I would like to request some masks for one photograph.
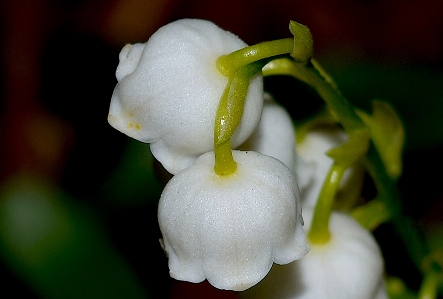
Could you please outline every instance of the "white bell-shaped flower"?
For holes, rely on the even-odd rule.
[[[119,56],[120,61],[116,73],[118,81],[111,99],[108,121],[113,127],[131,137],[150,144],[152,154],[163,166],[168,171],[173,174],[191,165],[200,154],[213,150],[214,138],[214,124],[219,101],[229,79],[218,71],[216,61],[218,57],[247,46],[244,42],[235,35],[220,28],[211,22],[197,19],[181,19],[168,24],[157,30],[145,44],[125,45]],[[252,133],[259,121],[263,105],[263,79],[260,73],[251,79],[244,107],[243,117],[231,139],[232,146],[236,147],[245,141]]]
[[[383,279],[384,262],[378,245],[371,233],[362,227],[348,214],[333,212],[330,219],[329,226],[331,238],[327,244],[309,244],[311,248],[308,254],[299,260],[284,266],[275,266],[265,278],[259,284],[240,294],[242,299],[256,299],[260,298],[287,299],[388,299]],[[303,216],[306,222],[305,230],[309,232],[312,216],[312,209],[303,208]]]
[[[214,171],[214,152],[209,152],[199,157],[192,166],[176,174],[167,184],[161,196],[158,211],[159,223],[163,238],[163,246],[168,256],[170,275],[175,279],[198,283],[206,279],[216,288],[239,291],[247,289],[262,280],[270,270],[274,262],[278,264],[287,264],[305,255],[309,249],[303,230],[298,188],[292,172],[280,160],[255,152],[233,151],[234,158],[238,165],[235,173],[227,176],[218,176]]]
[[[296,134],[293,121],[288,111],[282,106],[274,100],[270,94],[265,92],[264,95],[264,103],[262,115],[259,123],[254,133],[237,149],[244,150],[252,150],[278,159],[283,162],[286,166],[294,172],[300,190],[303,190],[310,185],[313,178],[315,165],[312,163],[308,163],[298,156],[296,150]]]
[[[296,156],[295,145],[295,130],[292,119],[286,109],[275,101],[269,93],[264,93],[264,103],[262,115],[259,124],[254,132],[238,149],[255,151],[278,159],[284,163],[290,170],[294,169]]]
[[[344,143],[348,138],[347,134],[341,129],[335,126],[320,126],[307,133],[301,142],[297,142],[296,147],[296,163],[295,170],[297,177],[304,178],[303,184],[300,184],[301,198],[303,207],[314,207],[317,202],[318,196],[330,168],[334,162],[332,158],[326,155],[327,151]],[[353,167],[346,170],[339,187],[345,186],[353,171]]]

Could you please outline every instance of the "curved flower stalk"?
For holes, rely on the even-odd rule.
[[[168,256],[170,273],[173,278],[193,282],[200,282],[207,279],[215,288],[240,291],[247,289],[256,284],[266,276],[274,262],[278,264],[287,264],[304,256],[309,250],[303,228],[298,189],[292,172],[279,160],[256,152],[233,151],[233,155],[238,165],[234,174],[227,176],[219,176],[214,173],[214,152],[209,152],[199,157],[192,166],[176,174],[167,184],[159,202],[158,217],[163,239],[163,246]]]
[[[116,73],[118,82],[112,95],[108,120],[113,127],[131,137],[143,142],[150,143],[151,152],[167,171],[173,174],[191,165],[196,158],[203,153],[213,150],[214,142],[214,122],[218,104],[229,79],[218,71],[216,61],[219,56],[232,52],[246,46],[244,42],[232,33],[223,30],[211,22],[197,19],[183,19],[168,24],[157,30],[145,44],[125,45],[119,56],[120,61]],[[245,141],[252,133],[259,121],[263,104],[263,83],[261,74],[257,73],[251,80],[245,101],[243,117],[231,139],[232,145],[236,147]]]
[[[327,174],[334,162],[333,158],[329,157],[327,154],[328,151],[339,146],[345,142],[348,138],[347,133],[335,125],[321,125],[307,131],[301,140],[297,141],[296,149],[298,158],[296,162],[295,170],[299,177],[306,177],[306,173],[312,173],[309,178],[309,182],[305,184],[300,188],[303,207],[314,207],[317,202],[319,194]],[[346,189],[348,184],[352,184],[352,186],[359,195],[360,191],[359,185],[362,181],[361,177],[354,181],[353,176],[361,176],[363,171],[361,166],[355,165],[346,170],[340,183],[339,192]]]
[[[274,267],[262,282],[240,294],[242,299],[268,298],[279,299],[341,299],[345,298],[360,299],[388,299],[383,277],[384,262],[378,244],[370,233],[359,225],[352,217],[345,213],[333,212],[330,219],[331,239],[325,244],[309,244],[311,248],[308,254],[303,258],[288,265]],[[303,209],[303,216],[306,222],[305,229],[309,232],[312,216],[312,209]]]

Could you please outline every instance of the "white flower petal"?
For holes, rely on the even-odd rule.
[[[206,279],[214,286],[220,289],[237,290],[244,290],[258,283],[269,271],[273,263],[286,264],[304,256],[309,249],[306,245],[300,209],[298,189],[292,172],[279,160],[255,152],[233,151],[234,158],[238,164],[236,172],[232,175],[224,177],[217,176],[214,171],[214,155],[212,151],[199,157],[192,166],[176,174],[167,184],[160,198],[158,216],[165,249],[168,255],[170,274],[173,278],[193,282],[200,282]]]
[[[145,44],[128,45],[123,48],[120,54],[120,63],[116,72],[118,83],[112,95],[108,120],[112,126],[131,137],[144,142],[151,143],[152,154],[161,162],[166,170],[173,174],[189,166],[202,153],[213,150],[215,116],[222,93],[229,79],[217,70],[216,61],[219,56],[230,53],[247,45],[232,33],[221,29],[209,21],[194,19],[182,19],[163,26],[154,33]],[[252,133],[259,121],[263,105],[263,80],[261,74],[257,74],[251,81],[244,108],[244,116],[231,139],[232,145],[235,147],[244,142]]]
[[[333,163],[333,159],[326,155],[327,151],[344,143],[347,139],[347,135],[343,130],[332,127],[326,128],[319,128],[308,133],[305,137],[302,142],[297,143],[296,147],[297,155],[295,170],[297,177],[305,178],[305,183],[300,185],[301,196],[303,207],[314,207],[317,201],[319,193],[323,185],[325,177],[326,177]],[[350,175],[351,170],[350,169],[345,172],[341,185],[343,186]]]
[[[278,159],[284,163],[289,169],[293,170],[294,168],[296,156],[295,147],[295,131],[291,117],[284,107],[283,107],[273,100],[270,94],[266,93],[265,92],[263,112],[259,124],[254,132],[245,143],[240,146],[239,149],[244,150],[252,150]]]
[[[314,171],[316,166],[314,162],[307,162],[297,154],[296,148],[296,135],[295,130],[291,116],[284,107],[275,102],[269,93],[264,93],[264,99],[265,99],[261,118],[259,124],[253,134],[237,149],[244,150],[252,150],[279,159],[290,169],[295,173],[297,183],[302,193],[310,187],[314,179]]]
[[[134,71],[137,66],[143,51],[145,44],[137,43],[132,45],[128,44],[123,47],[119,54],[119,63],[116,70],[116,77],[119,82],[126,76],[130,74]]]
[[[379,286],[376,291],[374,297],[373,295],[373,299],[389,299],[389,298],[386,287],[385,282],[386,281],[382,280],[379,285]]]
[[[376,241],[370,233],[359,225],[351,216],[333,211],[330,221],[331,238],[330,242],[324,245],[310,244],[312,250],[305,256],[299,260],[284,266],[275,266],[264,280],[252,288],[240,294],[242,299],[267,298],[280,299],[284,298],[289,299],[376,299],[388,298],[383,283],[383,274],[384,264],[381,252]],[[312,214],[312,209],[303,209],[303,215],[306,222],[306,230],[309,230]]]

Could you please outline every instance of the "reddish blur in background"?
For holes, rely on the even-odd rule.
[[[236,34],[249,44],[275,39],[290,37],[289,21],[294,20],[308,26],[313,34],[315,55],[325,66],[354,103],[367,107],[371,97],[384,97],[392,102],[404,120],[408,135],[405,152],[405,173],[400,185],[408,195],[404,205],[412,204],[412,216],[421,221],[425,227],[441,220],[431,213],[438,206],[443,193],[437,188],[442,172],[431,175],[430,166],[441,169],[443,162],[440,155],[443,145],[442,121],[443,103],[443,2],[438,0],[357,0],[304,1],[292,0],[219,0],[215,1],[197,0],[111,0],[17,0],[0,2],[1,60],[0,103],[0,184],[22,174],[48,182],[73,198],[91,211],[115,251],[133,273],[148,295],[154,298],[182,298],[202,295],[235,297],[234,293],[217,291],[205,284],[193,285],[172,281],[167,274],[167,260],[158,244],[159,233],[156,216],[156,202],[161,188],[154,181],[151,194],[139,194],[125,203],[108,190],[110,179],[117,171],[131,141],[108,125],[107,116],[111,95],[116,82],[114,74],[118,63],[118,53],[126,43],[143,42],[159,27],[180,18],[200,18],[207,19]],[[32,297],[43,294],[27,277],[4,259],[0,269],[8,278],[3,288]],[[295,102],[293,106],[302,107],[309,103]],[[119,190],[121,199],[125,197],[125,190]]]

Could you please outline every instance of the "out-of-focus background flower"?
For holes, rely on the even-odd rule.
[[[370,110],[370,100],[376,98],[392,103],[405,123],[406,137],[404,173],[399,182],[406,212],[417,222],[432,246],[443,247],[443,192],[441,188],[443,161],[443,2],[438,0],[381,1],[349,0],[318,1],[276,0],[211,1],[137,0],[17,0],[0,2],[1,61],[0,86],[0,271],[2,278],[2,297],[49,298],[181,298],[205,295],[214,298],[235,298],[235,293],[218,291],[204,283],[197,285],[177,282],[169,278],[166,257],[160,247],[156,210],[163,183],[152,171],[159,168],[150,156],[148,145],[132,140],[108,125],[107,116],[111,94],[116,83],[115,74],[120,49],[127,43],[144,42],[161,26],[180,18],[200,18],[207,19],[238,35],[248,44],[289,37],[288,22],[294,20],[308,26],[313,34],[315,55],[336,81],[343,94],[358,107]],[[265,79],[266,86],[280,102],[293,108],[290,112],[297,121],[311,114],[322,101],[310,89],[291,78],[275,77]],[[419,273],[403,250],[390,225],[385,225],[375,232],[385,255],[388,274],[401,277],[414,290],[420,283]]]

